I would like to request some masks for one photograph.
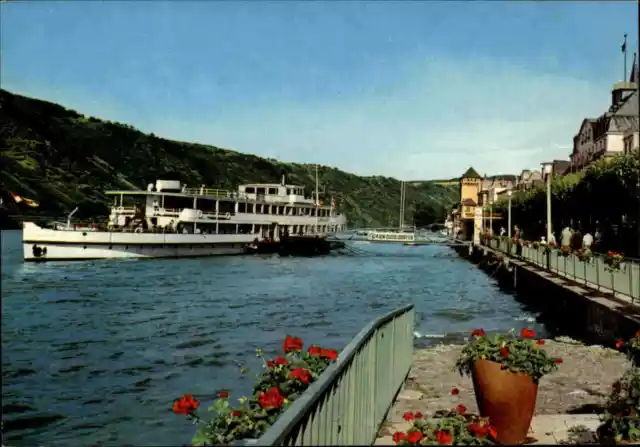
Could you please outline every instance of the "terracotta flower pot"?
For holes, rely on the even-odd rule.
[[[536,402],[538,385],[534,383],[531,377],[523,373],[514,373],[507,370],[502,370],[499,363],[486,360],[480,360],[475,363],[472,376],[477,404],[481,416],[489,417],[491,425],[495,427],[499,444],[517,445],[523,443],[527,437],[534,411]]]

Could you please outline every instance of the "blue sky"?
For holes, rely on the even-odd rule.
[[[482,173],[515,173],[524,168],[539,168],[540,161],[566,157],[583,117],[600,115],[608,107],[611,85],[623,77],[623,57],[620,50],[624,32],[629,33],[629,68],[638,35],[636,2],[447,2],[191,1],[101,2],[94,1],[38,2],[2,3],[2,87],[11,91],[60,103],[86,114],[131,124],[144,131],[179,140],[195,141],[287,161],[319,163],[364,175],[386,175],[409,180],[459,176],[470,164]]]

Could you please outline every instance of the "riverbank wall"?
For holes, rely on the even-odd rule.
[[[567,334],[580,340],[612,347],[617,340],[631,338],[640,328],[640,306],[620,299],[611,294],[604,293],[548,271],[536,265],[508,256],[501,252],[485,246],[476,245],[470,254],[468,247],[453,247],[459,256],[468,260],[497,280],[500,287],[514,292],[515,298],[538,314],[538,321],[545,324],[551,335]]]

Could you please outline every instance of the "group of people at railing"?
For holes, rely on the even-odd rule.
[[[568,227],[564,228],[561,235],[561,244],[557,243],[553,235],[548,242],[545,237],[541,237],[540,240],[530,241],[523,238],[517,226],[514,229],[514,235],[510,238],[501,231],[501,235],[497,237],[487,232],[480,234],[480,243],[483,245],[491,246],[491,241],[506,242],[506,251],[517,256],[523,256],[523,247],[530,247],[537,249],[540,247],[546,248],[546,253],[550,253],[552,249],[557,249],[562,255],[567,256],[572,253],[577,256],[579,260],[583,261],[591,259],[599,245],[598,232],[596,232],[596,238],[587,232],[583,235],[581,231],[575,231]],[[623,253],[610,250],[599,254],[605,258],[606,264],[613,260],[617,266],[624,260],[631,263],[634,259],[626,258]],[[499,244],[497,247],[500,251],[502,248]],[[515,247],[515,253],[513,253],[513,247]]]
[[[566,225],[560,233],[560,244],[552,231],[548,238],[543,234],[537,242],[542,245],[559,245],[562,247],[568,247],[574,251],[585,249],[591,250],[598,249],[601,243],[601,232],[596,228],[593,235],[588,229],[574,229]],[[514,226],[513,231],[513,239],[515,242],[524,241],[523,232],[518,226]],[[507,231],[503,226],[500,230],[500,237],[504,237]]]

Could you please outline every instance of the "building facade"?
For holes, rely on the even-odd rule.
[[[570,155],[570,166],[567,172],[575,172],[582,171],[599,159],[622,154],[628,145],[634,146],[633,130],[638,128],[638,98],[635,82],[621,82],[614,85],[612,90],[610,107],[606,112],[596,119],[588,118],[583,121],[578,132],[573,138],[573,149]]]

